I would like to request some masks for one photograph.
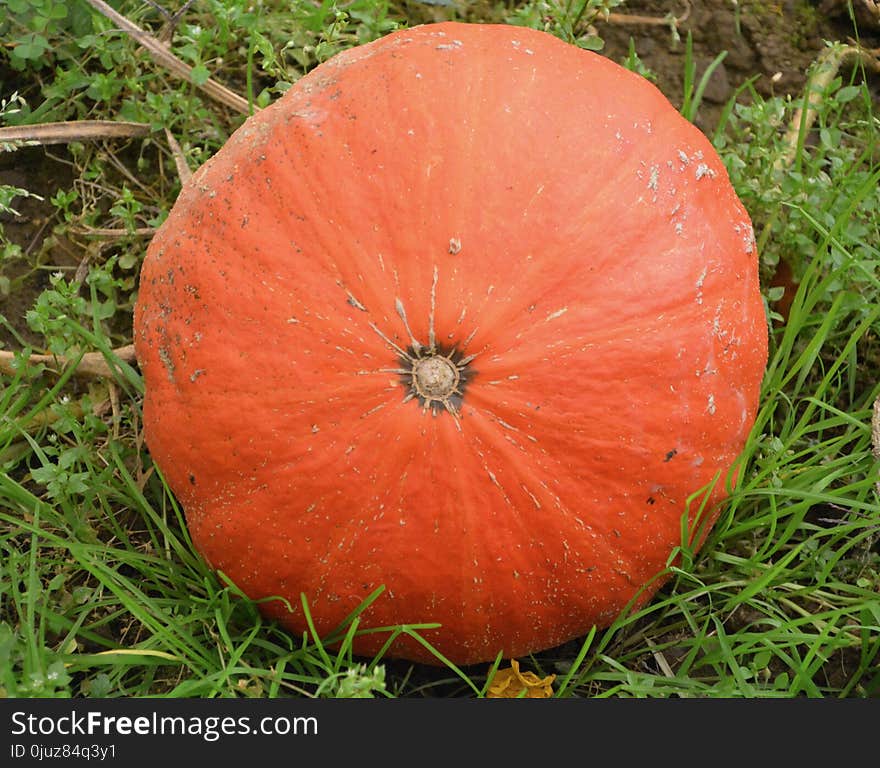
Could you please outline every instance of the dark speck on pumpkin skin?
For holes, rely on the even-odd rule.
[[[666,453],[664,460],[664,462],[668,462],[669,461],[676,456],[678,452],[677,449],[672,449]]]

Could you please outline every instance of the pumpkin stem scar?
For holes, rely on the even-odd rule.
[[[468,366],[477,355],[473,354],[465,356],[456,346],[449,348],[437,344],[435,322],[436,301],[439,272],[435,264],[430,292],[430,305],[427,344],[420,343],[411,329],[403,302],[399,297],[395,299],[395,310],[402,321],[410,342],[409,346],[405,349],[396,343],[378,328],[375,323],[369,322],[370,327],[397,355],[400,366],[380,368],[373,372],[380,373],[395,373],[399,375],[401,383],[407,390],[403,403],[416,399],[426,413],[429,409],[435,415],[444,410],[452,415],[458,424],[460,407],[464,394],[465,384],[474,371],[468,371]],[[465,347],[473,334],[465,342]]]
[[[435,355],[418,359],[412,369],[412,384],[421,396],[426,399],[435,399],[442,400],[449,397],[456,391],[460,375],[457,367],[444,357]]]
[[[464,395],[464,385],[472,372],[468,370],[467,363],[456,348],[445,349],[434,346],[431,350],[422,346],[418,352],[411,348],[406,357],[401,359],[401,365],[411,367],[401,376],[403,385],[409,388],[406,400],[417,398],[424,411],[431,410],[434,416],[442,409],[453,415],[458,420],[460,406]]]

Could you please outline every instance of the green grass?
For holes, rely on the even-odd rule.
[[[558,696],[863,697],[880,696],[880,509],[869,429],[871,404],[880,393],[880,160],[876,108],[857,68],[828,82],[811,131],[802,130],[790,162],[783,136],[801,99],[765,98],[746,85],[728,105],[713,138],[756,225],[767,299],[778,298],[769,281],[780,259],[791,264],[799,283],[787,323],[775,323],[757,423],[744,453],[740,483],[698,556],[684,549],[668,583],[647,607],[566,646],[522,660],[523,668],[555,675]],[[294,637],[262,618],[257,606],[202,563],[188,540],[184,516],[143,445],[140,411],[142,384],[137,370],[124,364],[114,380],[76,378],[70,365],[60,371],[22,362],[13,373],[0,374],[0,696],[332,696],[447,697],[483,695],[493,665],[465,669],[352,657],[349,640],[360,627],[356,614],[332,638]],[[180,188],[163,130],[175,134],[192,169],[209,157],[243,118],[152,63],[84,1],[8,0],[14,14],[0,22],[5,124],[104,118],[146,122],[154,129],[147,139],[111,144],[78,143],[48,152],[65,160],[68,184],[0,187],[0,204],[7,212],[40,195],[51,208],[43,238],[23,247],[12,235],[13,213],[0,234],[0,299],[33,292],[26,318],[0,316],[9,349],[76,356],[128,343],[135,278],[148,239],[138,232],[159,225]],[[204,0],[189,8],[174,37],[173,52],[194,68],[196,81],[210,74],[255,104],[269,103],[306,71],[334,53],[432,13],[454,14],[440,5],[415,9],[393,2],[262,2]],[[486,19],[547,24],[559,36],[589,47],[597,42],[584,23],[595,18],[603,3],[534,2],[485,7]],[[130,19],[157,32],[163,19],[150,5],[128,0],[116,4]],[[696,116],[703,88],[689,60],[681,102],[688,117]],[[45,163],[43,149],[18,149],[30,168]]]

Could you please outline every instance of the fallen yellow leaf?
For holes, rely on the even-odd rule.
[[[486,696],[488,698],[517,698],[521,696],[525,698],[550,698],[553,692],[552,685],[556,675],[549,675],[541,679],[534,672],[521,672],[517,660],[511,659],[511,667],[497,670],[490,683]]]

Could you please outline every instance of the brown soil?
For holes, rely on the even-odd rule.
[[[19,215],[0,213],[0,220],[7,238],[22,249],[23,258],[6,261],[0,259],[0,275],[10,280],[11,288],[8,296],[0,295],[0,311],[24,341],[39,346],[40,338],[28,329],[24,314],[32,307],[35,298],[49,285],[50,274],[60,269],[74,269],[83,256],[73,244],[56,237],[53,232],[55,209],[48,200],[60,189],[68,189],[72,182],[70,167],[55,160],[40,148],[32,147],[0,155],[0,184],[13,186],[30,191],[34,197],[19,197],[14,200],[13,207]],[[20,345],[12,333],[0,325],[0,348],[15,349]]]
[[[749,79],[760,96],[798,95],[804,87],[808,69],[829,40],[843,42],[858,37],[867,48],[880,47],[880,17],[872,24],[856,27],[848,16],[847,5],[843,0],[777,0],[738,0],[698,0],[673,2],[656,0],[631,0],[623,6],[621,15],[643,16],[661,19],[669,14],[688,15],[677,27],[680,41],[676,41],[669,26],[615,23],[603,25],[598,29],[606,44],[603,53],[619,61],[627,55],[631,37],[639,56],[657,77],[657,84],[673,103],[680,105],[684,82],[686,38],[691,33],[698,80],[717,55],[727,52],[710,79],[696,123],[705,130],[714,127],[723,106]],[[871,83],[875,94],[880,98],[880,82],[876,79]]]
[[[698,77],[721,52],[728,52],[709,81],[696,123],[706,131],[715,126],[724,104],[751,78],[756,91],[764,96],[799,93],[805,84],[805,73],[827,41],[844,41],[856,35],[843,0],[738,0],[680,0],[671,2],[658,0],[628,0],[611,22],[597,24],[596,31],[605,41],[604,54],[619,62],[626,58],[631,39],[640,58],[656,77],[657,84],[676,106],[681,103],[685,66],[685,37],[691,32]],[[23,316],[48,283],[48,276],[57,269],[72,270],[87,257],[76,244],[54,235],[55,212],[48,200],[57,190],[71,187],[71,165],[58,160],[66,155],[63,147],[53,147],[50,153],[35,147],[0,155],[0,183],[24,187],[45,199],[21,198],[14,202],[22,217],[4,216],[2,222],[8,237],[28,254],[27,260],[0,261],[0,275],[12,281],[13,289],[7,297],[0,294],[0,312],[26,341],[39,345],[39,339],[29,332]],[[413,23],[450,18],[448,8],[407,0]],[[880,25],[867,18],[859,30],[860,40],[868,47],[880,47]],[[467,19],[474,21],[495,21],[489,3],[475,2]],[[637,17],[662,19],[670,14],[687,17],[676,25],[679,40],[668,24],[651,24]],[[16,348],[20,341],[0,324],[0,348]],[[880,100],[880,86],[875,77],[871,85]],[[15,82],[4,83],[14,89]]]

